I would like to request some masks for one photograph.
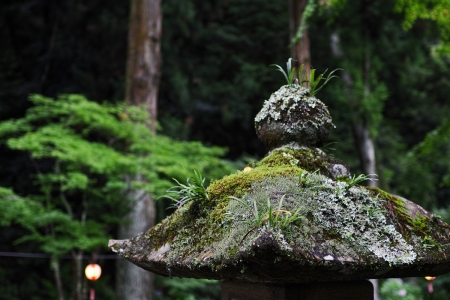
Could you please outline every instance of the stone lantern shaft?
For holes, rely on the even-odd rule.
[[[338,282],[324,282],[311,284],[280,285],[242,282],[224,281],[222,284],[222,300],[373,300],[373,286],[368,280],[361,280],[360,281]]]

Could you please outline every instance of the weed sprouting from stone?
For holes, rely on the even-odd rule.
[[[205,180],[199,171],[194,170],[194,176],[187,178],[185,185],[181,183],[175,179],[173,179],[178,185],[171,188],[166,192],[174,196],[166,195],[162,198],[167,198],[173,201],[175,203],[169,208],[181,208],[186,204],[192,201],[197,201],[205,205],[209,198],[208,194],[204,185],[205,184]]]
[[[371,174],[367,175],[363,174],[361,174],[356,177],[354,176],[347,180],[348,185],[344,189],[348,192],[350,188],[354,186],[359,183],[366,181],[377,181],[378,179],[372,177],[376,176],[374,177],[378,176],[375,174]]]
[[[329,73],[327,77],[325,77],[327,70],[322,74],[319,74],[316,79],[315,74],[316,69],[311,68],[308,75],[308,70],[303,71],[303,63],[298,69],[297,74],[297,78],[295,78],[296,74],[296,68],[292,66],[292,58],[289,58],[287,62],[287,68],[285,73],[284,69],[280,66],[275,64],[269,65],[276,67],[278,71],[282,73],[286,80],[288,85],[297,84],[302,85],[306,85],[309,89],[307,94],[311,97],[315,96],[332,78],[337,78],[337,76],[333,75],[337,70],[343,70],[339,68],[334,70]],[[324,80],[324,83],[320,86],[321,80]]]

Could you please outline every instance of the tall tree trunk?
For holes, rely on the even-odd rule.
[[[52,257],[51,260],[51,267],[53,270],[55,278],[56,285],[58,293],[58,300],[64,300],[64,294],[62,286],[61,276],[60,269],[59,259],[55,257]]]
[[[74,250],[72,253],[73,260],[75,265],[74,264],[75,270],[74,274],[75,288],[75,299],[79,300],[83,300],[85,299],[85,295],[83,289],[83,282],[85,279],[83,275],[83,264],[82,266],[83,260],[83,253],[81,250],[77,251]]]
[[[136,299],[140,300],[147,299],[152,299],[153,289],[153,274],[140,268],[133,264],[125,260],[118,260],[116,267],[116,289],[117,299],[122,300],[129,300]],[[132,190],[129,196],[132,202],[132,211],[125,217],[130,223],[121,225],[119,231],[119,238],[124,239],[131,238],[137,234],[146,231],[154,224],[155,216],[155,209],[154,202],[146,192],[142,190]],[[130,176],[127,176],[127,184],[131,184]],[[141,176],[138,175],[134,180],[142,180]]]
[[[156,134],[157,110],[157,100],[160,78],[161,58],[160,47],[162,16],[160,0],[131,0],[126,78],[126,103],[132,105],[147,105],[151,120],[150,129]],[[153,274],[121,259],[117,264],[117,273],[116,282],[117,296],[119,300],[152,299],[153,289]],[[119,230],[119,238],[127,239],[139,233],[147,230],[154,225],[155,217],[155,205],[149,194],[141,190],[134,190],[128,195],[132,203],[132,209],[126,218],[131,223],[122,225]],[[140,174],[132,179],[140,181],[144,180]],[[130,186],[131,179],[128,175],[127,181]]]
[[[161,57],[160,46],[162,19],[161,5],[160,0],[131,0],[130,23],[128,41],[128,51],[126,77],[126,93],[125,98],[127,103],[133,105],[139,105],[144,104],[148,105],[149,114],[152,120],[151,129],[156,133],[157,107],[157,99],[161,74]]]
[[[291,46],[291,57],[295,60],[296,66],[304,64],[304,70],[309,70],[311,66],[310,44],[308,32],[307,28],[305,28],[302,33],[302,37]],[[289,14],[290,38],[292,42],[301,24],[302,17],[306,7],[308,3],[308,0],[289,0]]]

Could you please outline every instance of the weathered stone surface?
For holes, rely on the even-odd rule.
[[[334,180],[317,172],[308,171],[307,168],[321,170],[319,165],[304,165],[303,155],[314,162],[314,149],[284,147],[273,151],[248,172],[239,172],[212,183],[207,191],[211,200],[206,206],[192,201],[148,231],[128,241],[112,241],[110,245],[113,250],[144,269],[163,275],[185,277],[219,279],[231,279],[254,282],[277,283],[304,283],[308,282],[418,276],[443,274],[450,270],[450,226],[412,202],[374,188],[350,185],[346,176],[341,180]],[[270,224],[268,212],[271,206],[273,211],[280,209],[272,217],[278,216],[279,220]],[[254,202],[263,220],[258,227],[255,220]],[[287,221],[294,213],[299,217],[295,220]]]
[[[262,109],[255,118],[255,125],[257,134],[259,138],[269,149],[273,149],[289,143],[290,142],[295,142],[300,145],[311,146],[322,146],[325,142],[328,136],[330,130],[333,126],[331,117],[325,104],[316,98],[308,96],[309,90],[299,85],[285,85],[271,95],[270,99],[265,101]]]
[[[288,284],[384,278],[440,275],[450,271],[450,226],[418,205],[401,197],[389,194],[379,189],[361,186],[352,181],[348,167],[314,147],[323,143],[332,125],[326,106],[314,97],[306,97],[307,91],[300,87],[291,85],[283,87],[271,97],[255,120],[258,133],[272,151],[260,161],[251,164],[243,170],[211,183],[207,190],[208,199],[203,201],[193,200],[177,210],[169,217],[149,230],[129,240],[109,241],[111,249],[135,264],[149,271],[168,276],[217,279],[276,284]]]

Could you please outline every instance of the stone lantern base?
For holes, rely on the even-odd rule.
[[[224,281],[222,284],[222,300],[373,300],[373,285],[368,281],[363,280],[359,281],[331,282],[325,282],[310,284],[280,285],[231,281]]]

